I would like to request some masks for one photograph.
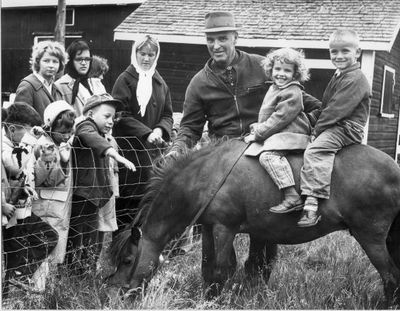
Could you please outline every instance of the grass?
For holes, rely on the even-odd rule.
[[[201,255],[201,245],[198,241],[186,255],[173,258],[169,263],[164,264],[151,281],[145,293],[135,299],[125,298],[114,291],[109,291],[103,286],[101,277],[97,277],[92,272],[78,278],[68,278],[66,271],[55,278],[49,280],[46,292],[40,296],[18,291],[14,292],[3,308],[22,309],[200,309],[205,310],[214,309],[383,309],[383,289],[380,277],[356,241],[345,231],[340,231],[309,243],[297,245],[280,246],[277,263],[267,285],[261,278],[246,280],[243,269],[243,265],[246,258],[248,239],[246,235],[239,235],[235,241],[239,261],[237,273],[231,278],[220,296],[212,300],[206,300],[202,286],[200,261]]]

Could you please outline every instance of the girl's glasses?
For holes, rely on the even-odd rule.
[[[75,61],[81,63],[86,62],[84,63],[88,63],[93,59],[90,57],[84,58],[80,57],[78,57],[74,59]]]

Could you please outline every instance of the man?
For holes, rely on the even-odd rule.
[[[261,65],[264,56],[244,52],[235,48],[238,37],[238,29],[235,25],[234,16],[228,12],[212,12],[205,15],[205,30],[208,50],[211,57],[206,63],[204,68],[193,77],[187,89],[183,109],[183,114],[178,135],[169,153],[179,152],[184,146],[193,147],[201,137],[205,122],[208,121],[208,131],[210,136],[218,138],[225,136],[230,138],[242,136],[250,132],[250,124],[257,122],[259,109],[269,86],[266,75]],[[303,99],[306,113],[320,107],[320,102],[311,96],[303,93]]]

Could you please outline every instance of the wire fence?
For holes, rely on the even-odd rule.
[[[17,208],[11,219],[2,215],[2,290],[3,298],[7,298],[10,292],[21,290],[40,292],[45,289],[46,279],[65,271],[72,277],[82,276],[88,273],[97,273],[108,266],[107,255],[107,246],[124,226],[130,225],[138,212],[140,201],[146,191],[149,182],[153,161],[165,152],[165,148],[151,148],[143,141],[135,137],[108,137],[109,142],[117,148],[120,154],[135,164],[136,172],[129,171],[112,158],[104,157],[99,148],[86,148],[86,143],[75,138],[67,160],[64,150],[51,144],[46,140],[40,141],[25,153],[11,153],[11,158],[24,174],[13,176],[8,175],[7,183],[2,183],[2,194]],[[182,254],[184,246],[191,247],[193,236],[178,244],[175,254]],[[36,194],[26,193],[26,187],[33,184]],[[3,152],[3,165],[7,167]],[[29,177],[33,173],[33,181]]]

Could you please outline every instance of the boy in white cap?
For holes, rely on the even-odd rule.
[[[136,170],[134,164],[125,158],[118,154],[118,152],[110,143],[105,136],[112,128],[114,123],[113,119],[115,115],[116,108],[120,108],[121,102],[115,99],[110,95],[106,93],[99,95],[94,95],[89,98],[83,108],[83,114],[87,116],[83,121],[77,124],[75,136],[73,144],[73,160],[74,182],[72,205],[72,211],[70,227],[69,238],[71,250],[67,255],[67,263],[73,263],[71,262],[82,264],[91,257],[90,254],[96,254],[96,248],[98,229],[98,209],[103,207],[109,201],[112,196],[112,184],[110,180],[109,169],[109,156],[132,171]],[[95,268],[96,262],[90,262],[90,266]],[[81,270],[79,266],[75,266],[76,270]]]

